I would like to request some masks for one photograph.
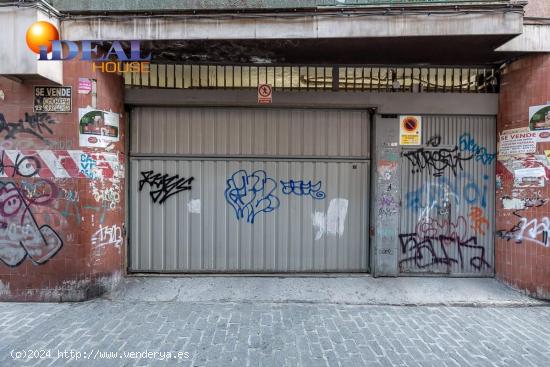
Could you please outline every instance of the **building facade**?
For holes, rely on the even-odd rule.
[[[113,288],[125,274],[245,274],[369,273],[375,276],[453,276],[494,277],[532,296],[550,299],[550,246],[548,238],[550,159],[550,7],[543,1],[402,1],[380,0],[348,1],[246,1],[238,6],[217,1],[163,2],[152,10],[140,2],[56,1],[0,2],[0,18],[9,28],[0,38],[11,52],[0,52],[0,135],[2,143],[1,183],[0,300],[85,301]],[[62,60],[54,60],[57,51],[39,56],[26,45],[27,29],[38,21],[46,21],[59,30]]]

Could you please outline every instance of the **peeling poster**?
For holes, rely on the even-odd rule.
[[[107,111],[97,110],[90,107],[79,109],[79,145],[85,147],[99,147],[104,148],[114,142],[118,142],[120,137],[120,131],[119,114]]]

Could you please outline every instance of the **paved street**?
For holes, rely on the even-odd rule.
[[[550,307],[445,307],[317,304],[311,303],[153,302],[101,299],[84,303],[66,304],[40,304],[0,303],[0,366],[57,366],[66,364],[74,366],[342,366],[550,366]],[[161,360],[168,355],[154,352],[172,353],[169,360]],[[28,358],[30,350],[39,355]],[[27,352],[27,360],[13,360],[24,356]]]

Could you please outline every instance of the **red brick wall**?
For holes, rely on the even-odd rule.
[[[5,94],[4,101],[0,100],[0,111],[6,123],[0,122],[0,154],[4,154],[0,169],[0,209],[0,237],[0,300],[43,301],[81,300],[93,297],[112,287],[121,277],[125,255],[123,243],[124,217],[124,143],[123,85],[121,77],[114,74],[93,73],[89,62],[64,62],[64,85],[73,87],[72,114],[48,113],[50,123],[42,119],[36,124],[29,117],[25,123],[25,114],[36,116],[33,112],[33,85],[46,85],[45,81],[26,81],[22,83],[0,77],[0,88]],[[92,94],[77,94],[79,77],[97,79],[97,109],[120,113],[121,141],[106,148],[79,147],[79,109],[92,104]]]
[[[531,167],[544,167],[548,179],[550,179],[550,171],[544,156],[544,150],[550,150],[550,142],[537,143],[537,151],[534,155],[514,156],[505,161],[503,156],[499,156],[497,167],[497,183],[502,181],[502,186],[497,185],[497,212],[496,269],[497,277],[513,287],[539,298],[550,298],[550,232],[550,184],[548,180],[543,181],[544,187],[515,187],[513,171],[518,168]],[[550,55],[536,55],[523,58],[507,66],[502,80],[498,124],[499,133],[506,129],[527,127],[529,118],[529,106],[543,105],[550,101]]]
[[[550,1],[546,0],[529,0],[527,5],[525,8],[525,17],[535,17],[550,18]]]

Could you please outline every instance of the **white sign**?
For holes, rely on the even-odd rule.
[[[519,154],[532,153],[536,152],[536,145],[538,133],[534,132],[518,132],[516,133],[504,134],[500,135],[500,138],[498,154],[501,155],[515,155]]]

